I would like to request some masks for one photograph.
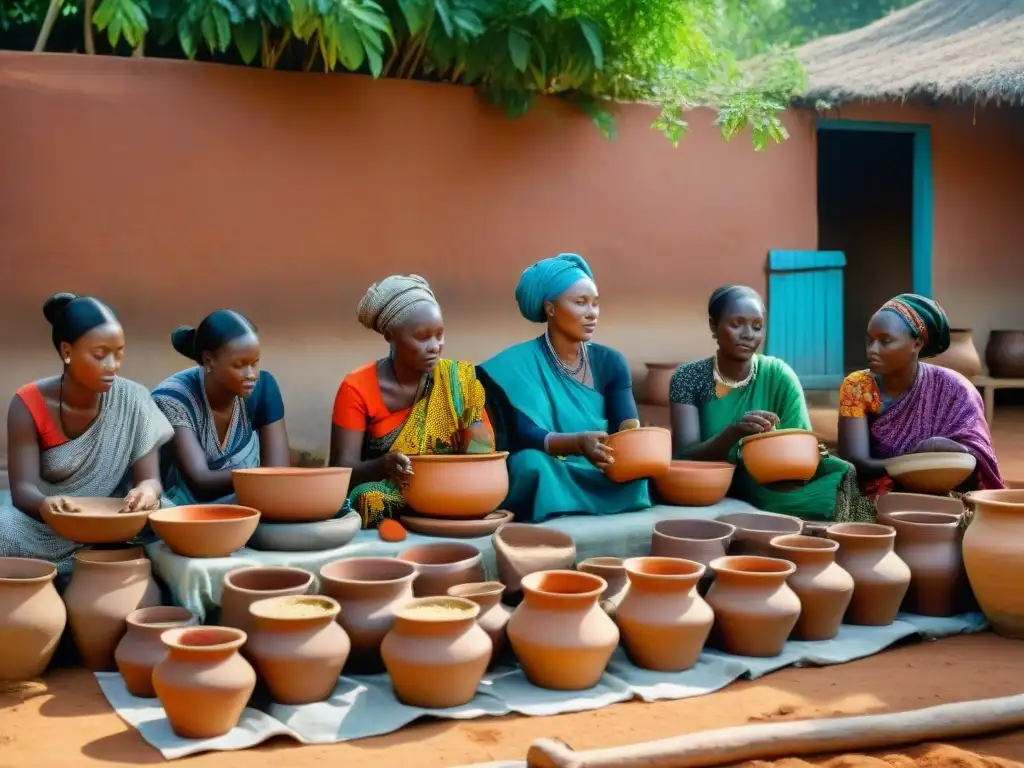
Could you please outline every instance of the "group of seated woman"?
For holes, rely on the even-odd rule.
[[[404,511],[403,488],[413,470],[409,455],[508,451],[509,494],[503,505],[520,521],[537,522],[567,514],[607,515],[648,508],[652,503],[647,480],[615,484],[603,471],[616,460],[607,435],[639,424],[627,362],[621,353],[592,341],[601,306],[590,266],[577,254],[560,254],[526,268],[514,293],[520,312],[529,321],[546,325],[542,335],[509,348],[478,365],[443,358],[444,330],[442,312],[426,280],[416,275],[394,275],[370,287],[357,309],[358,322],[383,336],[388,353],[345,376],[333,407],[329,465],[353,469],[349,503],[369,528]],[[124,511],[233,499],[232,469],[290,464],[282,395],[272,374],[262,369],[257,328],[238,312],[218,309],[194,328],[180,327],[171,336],[173,348],[196,364],[166,379],[152,391],[117,376],[125,350],[124,332],[111,309],[95,298],[57,294],[43,306],[63,371],[19,389],[7,414],[11,505],[0,506],[0,556],[44,557],[66,573],[77,545],[58,537],[40,519],[45,510],[74,510],[76,496],[124,497]],[[679,366],[669,386],[674,458],[737,463],[731,494],[759,508],[815,520],[854,521],[875,519],[875,498],[893,487],[883,467],[886,458],[921,451],[967,451],[977,458],[977,470],[960,490],[1003,487],[979,395],[968,381],[951,370],[919,362],[949,347],[949,324],[939,304],[918,295],[902,295],[885,304],[869,321],[867,351],[870,369],[849,374],[840,391],[838,457],[823,450],[817,473],[808,483],[761,486],[742,469],[741,439],[776,428],[811,429],[799,379],[784,361],[757,353],[764,339],[765,306],[753,288],[728,285],[714,292],[708,306],[710,332],[718,344],[715,355]]]

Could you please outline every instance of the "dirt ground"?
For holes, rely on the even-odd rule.
[[[630,702],[595,711],[546,718],[510,717],[472,720],[423,722],[386,736],[337,745],[303,746],[282,738],[243,753],[209,753],[173,762],[186,768],[247,768],[343,766],[347,768],[445,768],[495,760],[524,759],[527,746],[535,737],[556,736],[578,749],[621,745],[684,733],[747,723],[914,709],[950,702],[1022,693],[1024,684],[1024,644],[987,634],[908,644],[867,659],[832,667],[783,670],[753,682],[739,682],[706,697],[649,704]],[[49,674],[43,682],[0,689],[0,768],[82,768],[101,765],[147,765],[163,763],[163,758],[113,713],[91,674],[81,669],[63,669]],[[962,742],[955,746],[929,745],[866,756],[843,756],[816,760],[835,768],[910,766],[975,768],[1015,765],[1024,759],[1023,731],[996,737]],[[776,762],[776,768],[801,768],[808,763],[795,759]]]

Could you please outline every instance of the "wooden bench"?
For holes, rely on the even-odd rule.
[[[995,403],[995,392],[999,389],[1024,389],[1024,378],[998,378],[987,376],[976,376],[970,380],[978,389],[983,391],[984,406],[986,419],[990,427],[993,423]]]

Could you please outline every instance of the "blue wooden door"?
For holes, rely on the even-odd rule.
[[[843,286],[843,270],[846,264],[845,254],[837,251],[769,251],[768,305],[766,353],[784,360],[794,369],[805,390],[838,389],[844,377]]]

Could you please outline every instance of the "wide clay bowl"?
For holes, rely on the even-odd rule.
[[[232,470],[232,479],[239,505],[259,510],[265,522],[313,522],[326,520],[336,516],[343,506],[347,496],[352,472],[351,468],[322,468],[263,467],[259,468]]]
[[[671,465],[671,431],[661,427],[641,427],[633,429],[627,429],[609,436],[606,444],[613,449],[614,462],[606,467],[605,473],[613,482],[624,483],[643,478],[655,477],[664,474]]]
[[[711,506],[720,502],[725,496],[731,484],[735,469],[735,465],[725,462],[673,461],[666,472],[654,478],[654,484],[659,496],[669,504],[683,506]]]
[[[970,477],[976,467],[976,458],[970,453],[939,452],[928,452],[906,455],[885,460],[886,471],[893,480],[912,491],[935,494],[944,494],[954,489]]]
[[[570,569],[576,561],[576,547],[573,538],[564,532],[536,525],[520,523],[506,523],[497,530],[491,538],[500,580],[506,586],[509,593],[519,592],[523,578],[530,574],[541,571]]]
[[[263,551],[292,551],[296,552],[321,551],[335,549],[343,546],[352,540],[361,528],[361,519],[358,513],[352,511],[345,515],[332,519],[309,523],[267,523],[261,521],[249,543],[251,548]]]
[[[150,514],[149,520],[153,530],[175,554],[187,557],[202,558],[226,557],[244,546],[255,531],[260,519],[260,512],[255,509],[234,505],[211,505],[189,505],[159,510]]]
[[[740,450],[742,461],[746,470],[755,481],[761,485],[783,481],[806,481],[811,479],[817,470],[820,459],[818,439],[814,432],[800,429],[783,429],[749,436],[743,439]]]
[[[963,515],[963,503],[957,498],[915,493],[891,492],[881,495],[876,502],[876,523],[889,525],[890,515],[899,512],[921,512],[959,515]]]
[[[712,560],[726,555],[731,540],[737,530],[736,526],[727,522],[697,518],[675,518],[657,521],[653,526],[651,546],[651,555],[657,557],[671,557],[695,561],[707,566]]]
[[[114,544],[128,542],[140,533],[145,526],[150,515],[151,511],[118,513],[124,502],[122,498],[91,497],[74,498],[74,504],[81,510],[74,512],[55,512],[46,510],[41,513],[43,521],[57,534],[71,541],[82,544]]]
[[[508,494],[509,482],[506,463],[507,451],[488,454],[410,456],[413,471],[403,492],[404,499],[411,509],[422,515],[441,518],[468,519],[479,519],[496,510]]]
[[[736,526],[736,532],[731,540],[730,555],[755,555],[767,557],[776,556],[770,542],[774,537],[786,534],[798,534],[803,532],[805,522],[795,517],[769,512],[758,511],[730,513],[719,517],[718,521]]]
[[[451,542],[438,542],[412,546],[402,551],[398,556],[398,560],[415,565],[419,575],[413,585],[414,595],[420,597],[443,596],[448,594],[449,588],[458,584],[481,582],[485,579],[481,552],[475,547],[467,543]]]

